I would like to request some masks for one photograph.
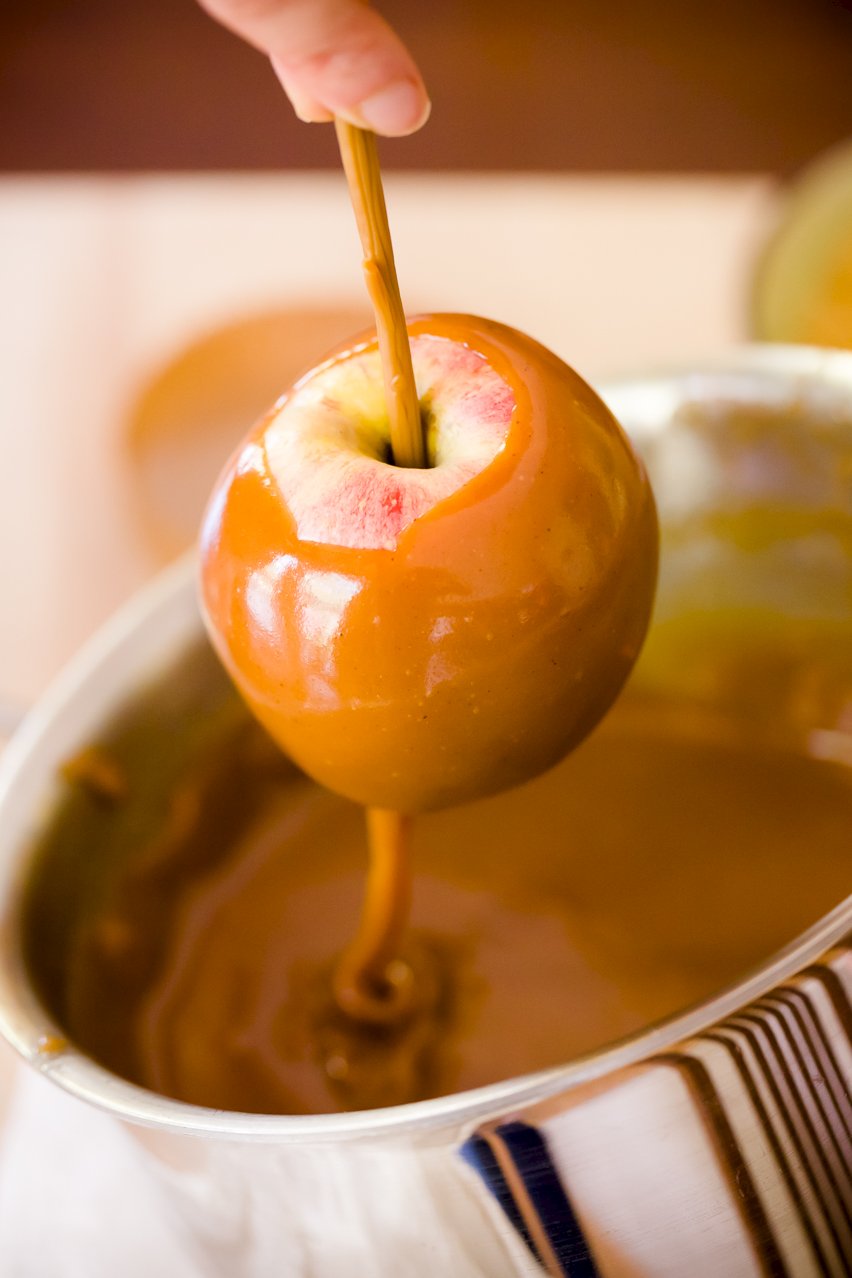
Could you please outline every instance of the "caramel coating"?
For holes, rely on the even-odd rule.
[[[206,514],[202,538],[202,595],[207,625],[217,651],[254,713],[293,759],[321,784],[366,805],[412,813],[467,801],[522,783],[556,763],[593,728],[617,695],[640,650],[648,623],[656,580],[658,535],[654,500],[643,468],[613,416],[584,381],[543,346],[510,327],[468,316],[432,314],[409,322],[410,337],[442,338],[482,357],[483,367],[503,379],[514,401],[504,439],[481,469],[382,543],[375,530],[339,529],[325,542],[297,510],[303,498],[297,485],[288,503],[271,462],[270,435],[287,397],[251,432],[219,480]],[[376,346],[368,338],[339,351],[320,370],[340,364]],[[431,472],[396,471],[403,485]]]

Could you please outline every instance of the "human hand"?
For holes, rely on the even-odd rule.
[[[429,116],[430,104],[420,73],[406,47],[384,19],[363,0],[198,0],[211,15],[267,55],[299,118],[309,122],[329,121],[335,115],[385,136],[403,136],[418,130]]]

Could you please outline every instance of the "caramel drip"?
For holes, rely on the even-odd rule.
[[[335,999],[341,1010],[356,1020],[379,1024],[397,1020],[411,1008],[413,976],[410,966],[398,956],[408,919],[411,893],[411,875],[408,842],[410,818],[394,811],[371,808],[366,811],[370,861],[364,901],[358,931],[339,961],[334,978]]]
[[[364,254],[363,270],[375,315],[379,349],[381,356],[394,465],[420,469],[427,465],[425,439],[413,369],[407,328],[398,284],[382,183],[375,135],[339,119],[335,123],[339,145]]]

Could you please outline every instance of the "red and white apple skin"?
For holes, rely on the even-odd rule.
[[[381,370],[375,336],[354,342],[299,381],[249,435],[223,472],[207,509],[201,540],[202,605],[213,644],[253,712],[299,766],[322,784],[362,804],[411,812],[466,802],[523,782],[556,763],[593,728],[615,698],[638,655],[649,621],[656,580],[658,535],[654,500],[643,468],[613,416],[583,380],[543,346],[510,327],[464,315],[430,315],[409,322],[414,372],[427,431],[429,469],[406,469],[392,465]]]

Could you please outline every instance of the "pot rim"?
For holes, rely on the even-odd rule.
[[[137,593],[78,652],[33,709],[0,758],[0,884],[5,931],[0,951],[0,1033],[25,1060],[73,1095],[132,1123],[199,1136],[284,1143],[339,1142],[470,1130],[483,1120],[500,1117],[641,1063],[733,1014],[820,957],[852,930],[852,895],[757,968],[709,999],[561,1066],[463,1092],[385,1109],[318,1115],[267,1115],[215,1110],[166,1098],[117,1077],[65,1041],[58,1051],[50,1039],[61,1034],[27,982],[18,946],[15,908],[27,865],[27,848],[34,832],[32,811],[24,822],[5,819],[20,785],[27,779],[40,815],[53,771],[47,748],[59,725],[86,703],[110,659],[116,663],[130,644],[150,629],[161,660],[152,660],[152,673],[202,627],[194,590],[195,558],[191,552]],[[655,389],[677,401],[692,380],[710,375],[768,374],[782,386],[817,379],[848,392],[852,408],[852,352],[754,343],[687,366],[615,379],[601,386],[601,395],[612,407],[632,391]],[[97,715],[98,722],[120,706],[126,687]],[[76,727],[76,744],[92,729]]]

